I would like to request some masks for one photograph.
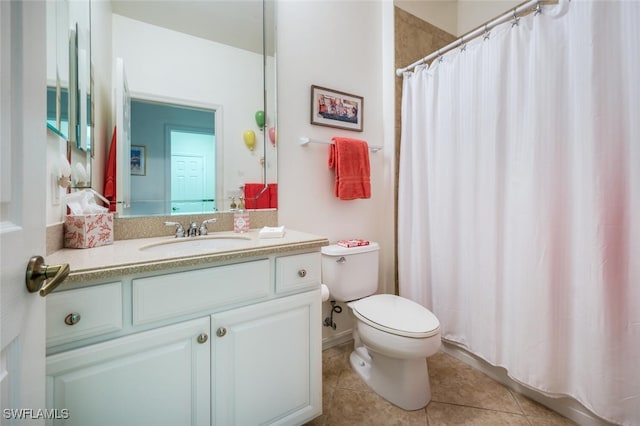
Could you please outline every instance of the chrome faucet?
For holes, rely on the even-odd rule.
[[[189,237],[194,237],[199,235],[199,229],[197,223],[194,221],[193,220],[186,231],[186,236]]]
[[[204,220],[199,227],[196,222],[192,221],[189,226],[186,230],[179,222],[168,221],[164,223],[167,226],[176,226],[175,238],[191,237],[195,237],[201,235],[207,235],[208,233],[207,224],[216,222],[218,220],[215,218],[210,219]]]

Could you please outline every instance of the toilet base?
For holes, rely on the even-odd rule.
[[[401,408],[409,411],[423,408],[431,401],[431,393],[426,358],[416,359],[402,359],[390,358],[384,355],[369,351],[363,346],[357,346],[350,356],[350,362],[353,369],[372,390],[385,399]]]

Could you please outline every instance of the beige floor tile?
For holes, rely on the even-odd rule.
[[[539,404],[505,387],[464,363],[445,353],[439,353],[429,358],[428,362],[432,392],[432,400],[425,410],[405,411],[383,399],[372,391],[351,368],[348,357],[353,349],[353,341],[323,351],[323,415],[308,423],[307,426],[408,425],[434,426],[445,425],[470,425],[474,426],[491,425],[523,425],[542,426],[569,425],[576,424]]]
[[[350,365],[342,371],[338,380],[337,388],[343,389],[347,389],[357,391],[372,391],[369,387],[351,367]]]
[[[526,417],[522,415],[471,407],[442,403],[433,401],[426,408],[429,426],[458,425],[488,426],[507,425],[515,425],[530,426]]]
[[[337,354],[323,355],[322,366],[323,386],[335,387],[341,374],[348,366],[345,362],[342,352]]]
[[[447,354],[440,352],[428,359],[429,373],[432,392],[432,401],[495,410],[518,414],[523,414],[522,410],[512,395],[508,388],[496,382],[483,373]]]
[[[546,426],[565,425],[576,425],[576,423],[538,403],[514,391],[510,391],[522,409],[523,413],[528,417],[532,425]]]
[[[427,426],[426,414],[425,410],[407,411],[395,406],[372,392],[364,392],[338,388],[335,392],[332,404],[331,409],[327,415],[325,425],[330,426],[343,426],[369,425],[373,426],[378,425],[382,426],[399,425],[416,425]]]

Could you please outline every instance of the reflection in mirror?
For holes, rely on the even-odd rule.
[[[215,193],[205,192],[200,197],[183,191],[180,200],[212,200],[199,202],[199,209],[229,210],[233,196],[237,200],[247,184],[263,185],[277,182],[276,143],[269,140],[269,130],[275,137],[275,63],[273,43],[269,43],[267,54],[263,56],[263,2],[259,0],[235,1],[184,1],[112,1],[112,59],[122,58],[126,71],[127,83],[132,98],[214,111],[213,137],[215,141],[215,160],[206,160],[203,188],[215,188]],[[172,183],[172,172],[167,171],[174,157],[185,154],[172,148],[165,129],[162,150],[146,149],[146,176],[140,176],[129,170],[130,186],[117,193],[120,216],[185,213],[185,204],[170,198],[178,189]],[[137,116],[132,103],[130,146],[147,146],[152,142],[137,134]],[[200,126],[174,124],[177,130],[189,133],[194,141],[195,134],[211,132],[198,130]],[[256,137],[254,150],[249,150],[242,139],[245,131],[253,131]],[[267,9],[271,15],[266,26],[269,39],[274,41],[273,3]],[[256,111],[266,111],[265,127],[259,127],[255,119]],[[130,149],[125,149],[126,160],[118,158],[119,163],[130,168]],[[260,204],[264,208],[276,207],[268,202]],[[216,172],[210,172],[208,165],[214,163]],[[125,180],[124,171],[119,169],[120,176]],[[186,188],[200,187],[195,183]],[[163,178],[152,179],[152,174]],[[149,191],[153,185],[155,190],[153,194]]]
[[[61,136],[66,139],[69,133],[69,52],[70,48],[69,31],[69,16],[68,5],[66,1],[48,1],[46,5],[46,12],[47,80],[47,126]]]
[[[68,1],[64,0],[51,0],[46,2],[47,45],[47,126],[68,141],[67,158],[72,166],[72,188],[91,187],[91,141],[92,129],[91,86],[91,6],[89,0]]]
[[[161,102],[131,99],[131,198],[130,207],[124,210],[126,214],[138,216],[143,215],[195,214],[216,212],[216,183],[220,178],[216,159],[221,156],[216,143],[216,122],[218,115],[214,107],[207,109]]]

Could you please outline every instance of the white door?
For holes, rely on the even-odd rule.
[[[171,189],[172,213],[204,213],[204,161],[202,156],[171,155]]]
[[[46,143],[45,2],[15,1],[0,1],[0,405],[3,409],[0,418],[1,424],[13,424],[12,419],[38,417],[38,410],[45,410],[45,300],[37,293],[28,293],[25,283],[25,272],[30,256],[45,254],[45,192],[47,187],[45,165]]]

